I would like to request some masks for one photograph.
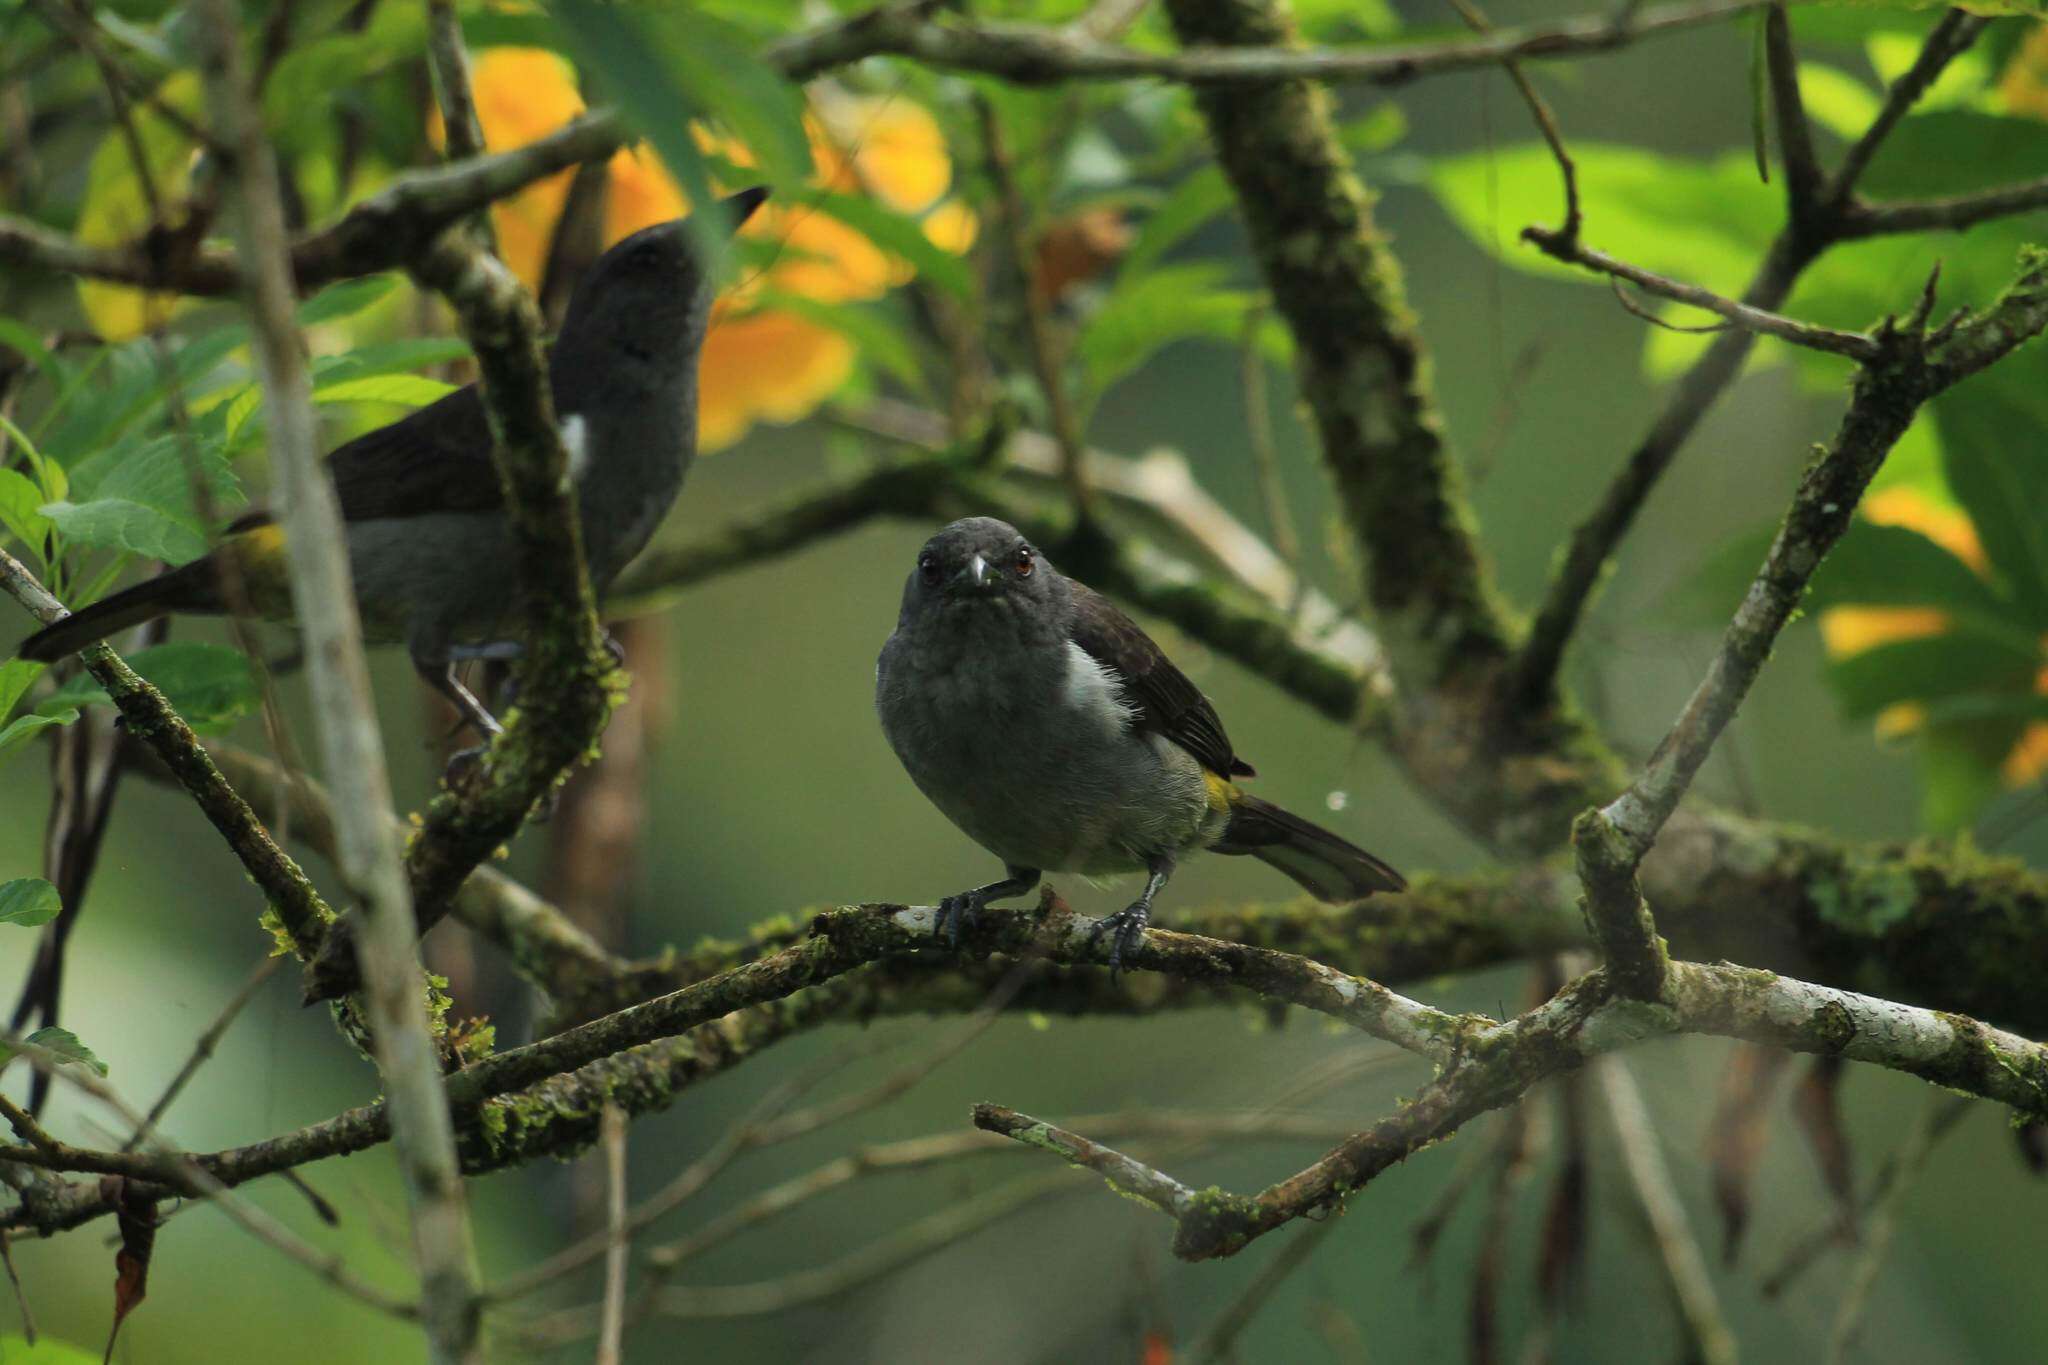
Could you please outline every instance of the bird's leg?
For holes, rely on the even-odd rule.
[[[1090,932],[1091,944],[1105,933],[1112,935],[1108,962],[1113,981],[1122,968],[1126,955],[1135,953],[1142,944],[1153,901],[1174,870],[1174,861],[1167,856],[1147,860],[1148,878],[1141,896],[1124,910],[1097,921]]]
[[[414,655],[413,662],[419,676],[452,704],[465,722],[487,743],[503,732],[503,727],[458,678],[453,660],[448,658],[432,659]],[[458,750],[450,758],[443,779],[451,781],[481,756],[484,745]]]
[[[1023,868],[1006,864],[1006,879],[943,898],[939,904],[934,929],[934,937],[945,936],[950,947],[957,947],[960,930],[964,924],[970,927],[975,917],[989,902],[1027,893],[1037,886],[1042,873],[1037,869]]]

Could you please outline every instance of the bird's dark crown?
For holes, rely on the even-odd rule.
[[[558,345],[573,348],[591,346],[624,352],[627,356],[646,360],[681,346],[692,351],[707,322],[712,288],[695,240],[695,230],[687,217],[649,226],[618,241],[588,268],[572,296]],[[735,229],[767,198],[767,190],[758,186],[725,198],[719,206],[729,228]]]
[[[918,555],[906,585],[904,605],[906,613],[929,607],[1016,605],[1024,601],[1051,602],[1058,599],[1063,584],[1057,572],[1017,529],[995,518],[973,517],[954,522],[928,540]]]

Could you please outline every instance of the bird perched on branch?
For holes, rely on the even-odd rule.
[[[491,454],[493,440],[479,390],[474,383],[337,449],[326,462],[338,492],[354,583],[366,639],[405,644],[416,669],[483,738],[498,734],[501,725],[456,676],[459,661],[517,656],[517,556]],[[707,331],[713,291],[687,219],[677,219],[627,236],[604,253],[579,281],[548,356],[551,391],[578,496],[583,545],[592,584],[600,594],[646,543],[673,503],[696,450],[698,357]],[[229,610],[222,564],[231,555],[251,611],[288,622],[293,613],[281,528],[268,511],[256,510],[234,522],[211,554],[96,602],[31,636],[20,648],[21,657],[50,662],[120,629],[168,613],[218,614]],[[736,228],[768,195],[755,187],[722,200],[724,223]]]
[[[1005,863],[1006,878],[943,898],[936,928],[956,941],[960,927],[991,901],[1027,893],[1048,869],[1094,876],[1142,870],[1148,877],[1139,899],[1095,928],[1112,934],[1110,965],[1115,971],[1140,943],[1154,900],[1183,855],[1200,849],[1259,858],[1326,903],[1348,901],[1406,886],[1394,868],[1339,837],[1242,790],[1236,781],[1255,772],[1237,756],[1212,705],[1133,620],[1095,591],[1059,573],[1016,529],[997,519],[967,518],[950,525],[926,542],[906,583],[897,626],[878,658],[876,704],[884,734],[918,787],[960,829]]]

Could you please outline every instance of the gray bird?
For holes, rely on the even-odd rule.
[[[1133,620],[1095,591],[1059,573],[1016,529],[996,519],[967,518],[950,524],[924,545],[904,590],[898,621],[878,660],[876,702],[883,733],[919,789],[967,835],[1004,862],[1006,878],[942,899],[936,929],[956,942],[960,927],[989,902],[1027,893],[1048,870],[1095,876],[1142,870],[1148,877],[1139,899],[1095,928],[1113,934],[1109,965],[1115,970],[1139,946],[1155,898],[1184,854],[1201,849],[1260,858],[1324,902],[1345,902],[1406,886],[1396,870],[1347,841],[1240,789],[1235,779],[1255,775],[1237,756],[1212,705]]]
[[[522,643],[505,632],[517,624],[517,559],[491,454],[492,439],[480,394],[473,384],[338,448],[326,462],[339,496],[354,583],[367,639],[406,645],[416,670],[484,737],[498,733],[500,724],[455,675],[458,660],[516,657]],[[583,544],[593,585],[600,595],[647,541],[672,505],[696,450],[698,357],[706,334],[714,289],[693,247],[691,226],[682,218],[642,230],[613,245],[589,268],[575,289],[548,361],[551,390],[578,495]],[[229,608],[222,581],[222,558],[233,554],[251,607],[265,617],[289,621],[292,611],[280,526],[260,508],[235,521],[212,554],[103,599],[32,636],[20,648],[21,657],[50,662],[120,629],[169,612],[219,614]],[[726,221],[735,228],[768,196],[755,187],[723,200]]]

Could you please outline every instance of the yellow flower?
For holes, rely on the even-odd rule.
[[[699,446],[709,452],[735,443],[758,421],[789,423],[806,415],[847,382],[855,367],[856,349],[843,333],[774,303],[778,295],[835,305],[874,299],[911,277],[909,268],[857,230],[801,201],[768,203],[741,228],[742,237],[772,245],[772,262],[736,283],[719,301],[701,360]],[[817,186],[837,192],[869,194],[891,210],[919,217],[932,242],[957,253],[971,245],[977,224],[967,207],[945,198],[953,173],[941,130],[928,111],[906,99],[858,97],[825,91],[806,120]],[[557,127],[583,110],[572,68],[549,52],[493,48],[479,55],[475,78],[480,119],[491,148],[516,147]],[[603,228],[606,243],[688,212],[687,199],[651,151],[628,147],[610,160]],[[509,266],[530,285],[537,283],[572,174],[567,172],[533,187],[499,210],[500,247]],[[700,141],[733,165],[749,164],[746,148],[700,135]]]
[[[1823,612],[1818,621],[1828,655],[1842,659],[1886,644],[1945,635],[1952,625],[1947,613],[1933,607],[1837,607]],[[1914,488],[1896,487],[1870,496],[1860,509],[1870,522],[1913,529],[1940,545],[1981,575],[1989,565],[1972,522],[1958,509],[1938,504]],[[2008,786],[2026,785],[2048,773],[2048,721],[2027,725],[2001,765],[2001,776]],[[1874,730],[1880,740],[1898,739],[1918,732],[1926,722],[1926,710],[1921,704],[1908,702],[1890,706],[1875,717]],[[2048,697],[2048,661],[2036,679],[2036,690]],[[2048,637],[2042,643],[2044,661],[2048,659]]]

